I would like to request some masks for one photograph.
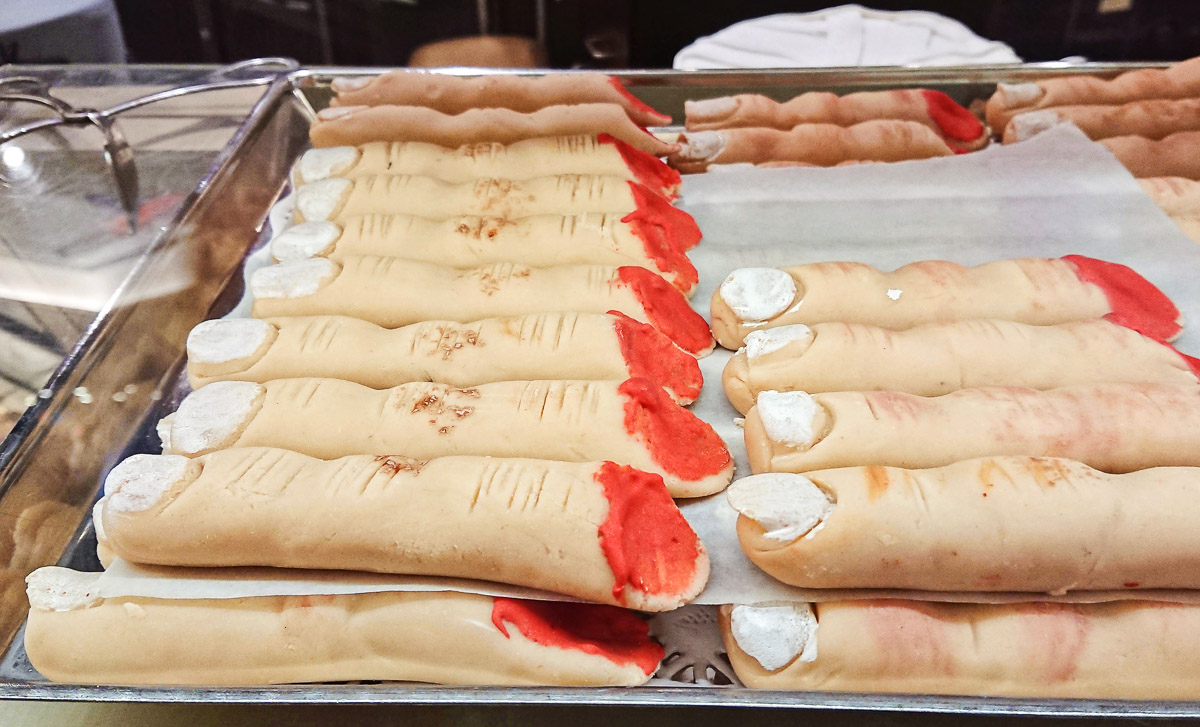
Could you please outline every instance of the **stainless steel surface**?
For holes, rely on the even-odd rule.
[[[280,74],[296,70],[299,66],[294,59],[280,57],[263,57],[235,63],[215,70],[202,82],[180,86],[133,99],[114,106],[104,111],[105,115],[114,116],[147,105],[183,96],[227,89],[270,85]],[[233,77],[244,71],[257,71],[249,78],[238,79]],[[258,71],[272,68],[276,69],[273,71]]]
[[[94,125],[102,130],[105,138],[104,155],[112,170],[121,204],[126,213],[131,232],[136,232],[138,227],[138,218],[139,182],[137,169],[132,149],[125,135],[116,124],[113,118],[99,113],[89,114]]]
[[[58,560],[93,502],[101,472],[111,466],[152,403],[161,396],[164,378],[177,363],[188,329],[204,317],[237,268],[295,154],[303,147],[307,122],[294,102],[278,107],[268,119],[261,111],[291,91],[285,82],[271,89],[256,108],[255,122],[243,127],[208,169],[198,188],[183,202],[183,211],[147,249],[114,297],[90,325],[0,447],[0,553],[6,566],[0,575],[0,624],[6,643],[20,622],[24,571]],[[163,280],[175,281],[164,291]]]
[[[47,683],[27,684],[5,680],[0,683],[0,698],[96,701],[315,704],[510,705],[548,705],[650,707],[742,707],[936,713],[1015,716],[1148,718],[1193,717],[1200,713],[1200,703],[1069,700],[1030,700],[912,695],[765,691],[740,688],[691,688],[685,687],[589,688],[436,687],[404,684],[287,686],[255,688],[173,688],[95,687]]]
[[[0,146],[0,440],[7,434],[44,385],[148,247],[167,227],[260,96],[263,89],[250,87],[201,96],[172,97],[152,107],[134,107],[122,115],[121,130],[136,154],[138,183],[137,232],[133,231],[120,197],[133,187],[115,187],[106,152],[131,170],[119,143],[105,145],[104,135],[92,124],[82,127],[60,125]],[[60,104],[80,108],[111,106],[173,87],[203,84],[213,77],[212,67],[47,66],[9,67],[0,70],[0,76],[20,80],[0,83],[0,89],[21,93],[54,87],[53,94],[37,93],[37,102],[0,106],[0,130],[54,116]],[[0,569],[9,557],[10,545],[0,534]],[[163,277],[160,293],[177,283],[176,277]]]
[[[105,109],[77,108],[53,96],[50,89],[41,78],[26,76],[18,76],[0,79],[0,88],[15,87],[20,90],[0,94],[0,102],[23,102],[39,104],[56,112],[57,117],[21,125],[0,132],[0,143],[7,142],[34,131],[64,124],[98,124],[101,119],[110,123],[115,116],[149,104],[193,94],[227,89],[269,85],[281,73],[298,69],[297,62],[289,58],[267,57],[248,60],[220,68],[210,73],[203,81],[156,92],[120,103]],[[242,71],[273,67],[278,70],[271,73],[260,73],[250,78],[240,79],[229,78]]]
[[[0,80],[0,87],[18,88],[18,92],[0,93],[0,102],[20,102],[37,104],[55,111],[56,117],[20,125],[0,132],[0,145],[28,134],[61,125],[90,125],[104,134],[104,153],[113,173],[120,201],[127,215],[130,230],[136,232],[138,225],[138,176],[132,148],[115,120],[119,114],[154,103],[193,94],[226,89],[267,85],[275,79],[280,71],[291,71],[299,68],[295,60],[283,58],[259,58],[226,66],[211,73],[202,83],[181,86],[129,100],[106,109],[78,108],[54,96],[48,86],[37,77],[21,76]],[[258,74],[248,79],[232,79],[239,71],[277,68],[275,72]]]
[[[795,693],[712,687],[649,687],[630,689],[586,689],[474,688],[395,684],[314,685],[255,688],[119,688],[45,683],[25,660],[18,633],[26,608],[18,571],[56,562],[78,565],[94,558],[87,515],[105,471],[128,453],[148,450],[153,442],[151,413],[172,391],[182,361],[185,336],[194,324],[232,304],[241,291],[238,270],[294,160],[304,148],[311,109],[327,105],[333,76],[373,73],[378,69],[315,69],[296,71],[272,86],[187,201],[183,212],[145,254],[117,294],[62,363],[44,392],[0,449],[0,543],[15,541],[19,516],[49,501],[68,509],[71,524],[36,557],[11,565],[0,601],[0,633],[8,647],[0,666],[0,697],[61,700],[270,703],[533,704],[652,706],[742,706],[1056,716],[1200,717],[1200,702],[1045,700],[863,694]],[[908,69],[694,72],[635,71],[618,73],[641,98],[679,117],[684,99],[741,91],[765,92],[781,97],[807,90],[839,90],[916,86],[940,88],[965,103],[988,96],[997,81],[1035,78],[1082,71],[1113,75],[1129,66],[1106,65],[1081,67],[1052,64],[1043,66],[948,69]],[[155,290],[155,281],[182,265],[193,275],[187,287],[164,295]]]

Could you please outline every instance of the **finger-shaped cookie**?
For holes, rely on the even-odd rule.
[[[850,160],[891,162],[953,155],[953,151],[941,137],[920,123],[895,120],[874,120],[847,127],[830,124],[804,124],[789,130],[758,128],[738,128],[713,131],[688,132],[680,136],[681,150],[670,155],[667,162],[683,173],[702,172],[713,164],[785,162],[803,162],[820,166],[832,166]]]
[[[459,76],[408,70],[396,70],[373,77],[344,77],[334,79],[331,85],[336,94],[332,102],[334,106],[365,105],[369,106],[390,105],[431,107],[449,115],[477,108],[495,107],[530,113],[549,106],[598,103],[620,105],[634,122],[644,126],[670,124],[671,117],[658,112],[630,93],[617,78],[599,73],[556,74],[541,76],[488,75],[484,76]]]
[[[682,293],[650,270],[631,266],[565,265],[542,268],[506,263],[462,270],[444,266],[385,257],[349,257],[340,262],[319,258],[264,267],[252,274],[250,281],[255,318],[327,315],[347,315],[391,328],[432,320],[474,321],[485,318],[551,312],[603,313],[616,311],[656,327],[683,349],[695,355],[704,355],[714,347],[706,321],[690,307]]]
[[[1151,139],[1160,139],[1176,132],[1200,130],[1200,99],[1156,99],[1113,106],[1100,105],[1064,106],[1024,112],[1013,116],[1003,131],[1003,142],[1007,144],[1024,140],[1061,123],[1071,122],[1078,126],[1090,139],[1097,140],[1121,136],[1139,136]]]
[[[1195,526],[1194,509],[1200,506],[1200,467],[1163,467],[1122,474],[1105,474],[1073,460],[1029,457],[991,457],[962,461],[939,468],[915,470],[875,466],[860,466],[809,472],[757,474],[734,482],[727,491],[728,503],[739,512],[737,531],[743,549],[754,564],[784,583],[807,588],[894,588],[936,591],[1006,591],[1047,593],[1144,588],[1195,588],[1200,586],[1200,531]]]
[[[427,321],[396,329],[386,329],[365,321],[339,316],[260,319],[225,319],[202,322],[190,332],[187,343],[189,381],[194,388],[225,380],[260,382],[309,376],[340,379],[383,390],[407,382],[432,381],[464,388],[492,382],[549,379],[600,380],[648,379],[663,387],[675,400],[688,405],[698,397],[703,380],[697,360],[651,326],[618,314],[549,313],[462,323],[447,321]]]
[[[761,391],[805,391],[809,393],[870,390],[902,392],[922,396],[939,396],[962,389],[996,386],[1019,386],[1043,390],[1086,384],[1117,383],[1152,383],[1192,386],[1200,382],[1200,361],[1127,328],[1102,320],[1036,327],[1010,321],[973,320],[950,323],[921,325],[901,332],[859,324],[832,323],[786,326],[750,334],[745,349],[732,356],[722,373],[726,396],[741,413],[748,411]]]
[[[332,178],[298,187],[295,194],[296,201],[294,222],[333,220],[372,214],[393,215],[414,215],[434,219],[445,219],[466,215],[514,219],[539,215],[566,215],[589,212],[616,213],[620,216],[631,215],[633,219],[649,215],[690,220],[690,215],[674,207],[665,199],[639,183],[616,177],[585,175],[564,175],[521,180],[488,178],[461,184],[446,183],[433,178],[404,175],[378,175],[353,179]],[[692,220],[694,237],[699,240],[699,231]]]
[[[430,108],[396,105],[372,106],[342,106],[322,110],[309,132],[314,147],[357,146],[371,142],[418,141],[451,147],[488,142],[510,144],[531,138],[579,135],[597,136],[607,134],[641,151],[657,156],[664,156],[678,150],[678,145],[663,141],[632,121],[620,105],[608,103],[589,103],[573,105],[556,105],[525,113],[503,108],[472,108],[457,114],[446,114]]]
[[[939,694],[982,696],[1107,699],[1196,699],[1195,673],[1200,667],[1200,605],[1136,601],[1079,604],[1057,603],[969,604],[889,600],[863,600],[815,603],[769,603],[721,607],[720,616],[722,635],[734,672],[747,687],[762,689]]]
[[[779,102],[762,95],[746,94],[685,102],[686,128],[688,132],[743,127],[752,127],[788,130],[800,125],[817,123],[850,126],[867,121],[884,119],[913,121],[925,125],[940,136],[954,149],[973,150],[985,146],[988,140],[986,128],[967,110],[940,91],[913,89],[849,93],[842,96],[827,92],[810,92],[801,94],[787,101]]]
[[[322,256],[335,260],[362,255],[397,257],[455,267],[473,267],[491,263],[516,262],[537,267],[571,264],[633,265],[655,271],[689,296],[699,281],[697,271],[683,251],[684,243],[690,241],[692,224],[681,230],[674,215],[656,220],[639,218],[625,222],[620,215],[594,213],[577,215],[544,215],[513,220],[497,217],[453,217],[442,221],[406,215],[369,215],[349,218],[341,222],[304,222],[286,229],[271,240],[271,251],[276,261],[287,262]]]
[[[794,472],[862,465],[914,468],[938,467],[969,458],[1005,455],[1060,457],[1076,460],[1102,471],[1120,473],[1160,466],[1200,466],[1200,387],[1145,384],[1102,384],[1067,387],[1045,391],[1014,387],[964,389],[934,398],[885,391],[816,393],[763,391],[745,418],[745,442],[752,472]]]
[[[810,324],[837,321],[868,324],[900,331],[924,323],[974,319],[1003,319],[1041,326],[1103,317],[1162,340],[1173,340],[1182,330],[1182,316],[1174,304],[1151,283],[1126,266],[1072,254],[1063,258],[1000,260],[970,268],[947,261],[922,261],[887,272],[859,263],[821,263],[782,268],[742,268],[733,271],[714,294],[711,307],[714,334],[721,345],[733,349],[743,344],[749,332],[789,324]]]
[[[632,686],[645,682],[654,672],[664,650],[649,638],[647,624],[626,609],[592,604],[530,601],[452,592],[397,592],[225,599],[97,598],[93,588],[98,574],[53,567],[38,569],[27,581],[31,608],[23,642],[32,665],[51,681],[93,684],[230,686],[370,680],[492,685]]]
[[[653,611],[675,609],[700,593],[708,577],[708,562],[703,546],[672,500],[660,477],[608,462],[571,463],[482,457],[450,457],[426,460],[397,456],[359,455],[324,461],[281,448],[226,449],[193,460],[177,455],[140,455],[123,461],[108,476],[98,513],[107,548],[129,562],[177,566],[264,566],[464,577],[526,586],[594,601]]]
[[[354,178],[377,175],[408,175],[433,177],[447,182],[462,183],[481,178],[525,179],[566,174],[615,176],[636,181],[672,200],[676,197],[680,183],[679,173],[654,156],[638,150],[608,134],[597,136],[580,135],[529,139],[508,145],[489,142],[450,148],[422,142],[372,142],[358,147],[346,146],[311,149],[302,155],[293,170],[292,181],[296,186],[331,178]]]
[[[1164,212],[1172,216],[1200,215],[1200,181],[1176,177],[1152,177],[1138,180],[1141,187]]]
[[[725,445],[708,424],[674,402],[656,384],[642,378],[625,381],[516,381],[489,383],[466,389],[420,381],[381,391],[337,379],[299,378],[265,382],[220,382],[191,393],[162,425],[163,452],[193,456],[234,447],[277,447],[327,459],[362,453],[384,455],[395,453],[422,459],[460,455],[527,458],[577,462],[610,460],[662,476],[673,497],[695,497],[722,491],[731,479],[734,464]]]
[[[1112,137],[1101,141],[1136,178],[1156,177],[1181,177],[1192,180],[1200,180],[1200,131],[1187,131],[1175,133],[1157,140],[1134,136]]]
[[[1000,84],[986,106],[986,120],[994,130],[1002,130],[1016,113],[1028,110],[1071,105],[1118,105],[1140,100],[1189,98],[1200,96],[1200,58],[1195,58],[1164,69],[1140,69],[1124,73],[1111,80],[1085,75],[1069,76],[1028,83]]]

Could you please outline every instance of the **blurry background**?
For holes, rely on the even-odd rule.
[[[786,12],[810,12],[836,3],[813,0],[540,0],[3,0],[0,4],[0,62],[56,62],[107,58],[69,58],[67,52],[4,39],[4,27],[25,5],[44,15],[51,7],[115,5],[130,61],[144,63],[227,62],[253,56],[286,55],[306,64],[405,65],[421,45],[486,33],[509,38],[433,47],[417,59],[430,64],[473,62],[482,65],[548,65],[552,67],[670,67],[675,53],[695,39],[747,18]],[[1027,61],[1056,60],[1073,55],[1095,60],[1167,60],[1185,58],[1200,49],[1200,0],[875,0],[866,4],[879,10],[926,9],[960,20],[980,36],[1005,42]],[[105,25],[92,22],[92,37]]]

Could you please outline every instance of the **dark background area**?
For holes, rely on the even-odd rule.
[[[540,25],[552,67],[670,67],[676,52],[699,36],[710,34],[740,20],[783,12],[808,12],[838,3],[798,0],[365,0],[116,0],[133,62],[228,62],[254,56],[287,55],[307,64],[370,65],[404,65],[415,47],[432,41],[487,32],[537,38]],[[959,20],[985,38],[1005,41],[1028,61],[1046,61],[1080,54],[1092,60],[1177,60],[1200,53],[1200,0],[872,0],[868,6],[884,10],[927,9]]]

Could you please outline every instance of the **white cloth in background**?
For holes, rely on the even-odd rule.
[[[674,69],[695,70],[731,68],[824,67],[898,65],[949,65],[1017,63],[1022,61],[1007,44],[981,38],[960,22],[935,13],[919,11],[888,12],[871,10],[857,5],[846,5],[810,13],[772,15],[740,22],[709,36],[699,38],[675,55]]]

